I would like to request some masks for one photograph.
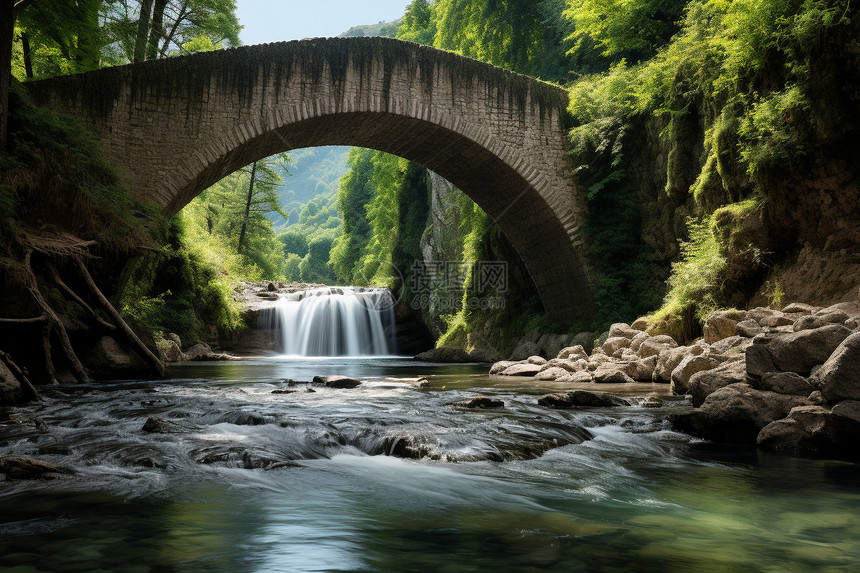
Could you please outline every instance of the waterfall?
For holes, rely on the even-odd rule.
[[[275,350],[286,355],[311,356],[344,356],[393,355],[396,351],[394,301],[389,289],[354,287],[327,287],[291,294],[281,295],[274,306],[260,311],[259,328],[273,333]]]

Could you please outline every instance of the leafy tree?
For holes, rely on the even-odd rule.
[[[404,40],[426,45],[432,45],[436,34],[436,28],[435,13],[433,7],[428,0],[413,0],[406,10],[400,26],[397,31],[397,38]]]
[[[339,279],[346,281],[351,281],[364,249],[371,239],[372,228],[368,220],[366,206],[373,198],[375,191],[373,180],[373,166],[370,160],[375,153],[372,149],[354,148],[350,153],[348,162],[351,169],[342,179],[337,201],[343,220],[343,234],[335,241],[331,255],[332,268]]]
[[[308,242],[305,231],[302,229],[288,228],[287,230],[278,235],[278,239],[283,245],[284,255],[296,254],[300,257],[304,257],[308,252]]]

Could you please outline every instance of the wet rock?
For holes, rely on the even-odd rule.
[[[652,394],[645,397],[639,405],[646,408],[659,408],[663,406],[664,402],[657,394]]]
[[[652,381],[657,362],[658,357],[655,355],[647,358],[629,362],[625,371],[630,377],[636,381]]]
[[[784,394],[803,396],[808,396],[814,389],[807,379],[793,372],[771,372],[763,375],[760,380],[751,379],[750,384],[757,389]]]
[[[74,474],[74,470],[43,461],[25,457],[12,456],[0,458],[0,474],[5,474],[7,479],[22,480],[51,479],[57,479],[69,475]]]
[[[677,429],[698,437],[718,442],[745,443],[754,443],[760,431],[772,422],[786,417],[793,407],[809,405],[805,398],[756,390],[744,383],[728,385],[710,394],[700,408],[674,415],[670,419]]]
[[[631,340],[636,336],[641,333],[641,331],[633,328],[625,323],[617,323],[610,326],[609,339],[613,338],[622,337]]]
[[[592,407],[596,408],[626,406],[631,405],[628,401],[606,392],[600,392],[581,390],[577,390],[562,394],[551,394],[543,397],[538,400],[539,405],[557,409],[568,409],[576,407]]]
[[[162,418],[153,416],[148,418],[141,429],[143,432],[150,433],[173,433],[179,431],[180,429],[179,425],[173,422],[171,422]]]
[[[419,388],[429,388],[431,385],[430,381],[426,378],[422,377],[417,380],[416,383]]]
[[[830,325],[821,328],[788,333],[764,334],[757,336],[746,352],[748,375],[759,378],[768,372],[774,371],[793,372],[807,376],[814,366],[823,364],[843,341],[851,334],[850,330],[840,325]]]
[[[601,364],[592,374],[593,382],[600,384],[623,383],[634,383],[634,380],[624,372],[624,366],[612,363],[607,363],[605,364]]]
[[[515,348],[510,357],[510,360],[515,361],[527,360],[531,356],[540,355],[541,349],[539,345],[535,342],[530,342],[526,341],[521,343]]]
[[[500,375],[507,376],[535,376],[540,372],[542,365],[526,363],[517,363],[503,370]]]
[[[318,384],[322,384],[326,387],[336,389],[353,389],[361,385],[361,381],[344,376],[336,376],[314,376],[313,382]]]
[[[677,342],[671,337],[667,335],[660,335],[656,336],[650,337],[648,339],[642,342],[639,348],[639,354],[641,358],[647,358],[654,355],[659,355],[662,351],[673,348],[678,346]]]
[[[317,393],[315,392],[317,391],[312,388],[306,388],[305,392],[308,393]]]
[[[855,333],[845,338],[823,365],[810,380],[830,403],[845,400],[860,400],[860,333]]]
[[[745,320],[737,323],[735,334],[742,337],[751,338],[763,332],[762,326],[757,322],[753,320]]]
[[[515,361],[501,361],[494,363],[489,372],[490,375],[497,375],[501,374],[504,370],[514,365],[519,363]]]
[[[104,378],[141,376],[149,373],[149,368],[144,360],[128,347],[109,336],[102,336],[86,354],[84,361],[87,366],[97,377]]]
[[[687,393],[689,388],[688,384],[691,377],[696,374],[705,371],[711,370],[719,365],[720,361],[712,357],[703,355],[687,355],[675,368],[671,374],[671,388],[674,394],[682,395]]]
[[[186,351],[187,359],[191,361],[226,361],[239,360],[239,357],[226,353],[217,353],[213,351],[209,345],[203,342],[199,342]]]
[[[743,313],[736,311],[719,311],[714,313],[706,319],[704,326],[704,341],[710,344],[735,335],[736,328],[739,321],[743,320]]]
[[[561,350],[557,355],[558,359],[575,360],[583,359],[587,359],[588,355],[585,350],[583,346],[579,345],[575,345],[577,346],[567,347]]]
[[[704,347],[697,345],[692,346],[681,346],[674,348],[665,349],[659,353],[654,373],[654,381],[671,382],[672,373],[683,360],[688,357],[701,355],[705,351]]]
[[[296,390],[278,389],[271,391],[271,394],[280,395],[284,395],[293,394],[297,392]]]
[[[434,363],[469,363],[473,361],[472,357],[464,349],[443,347],[430,350],[419,354],[414,357],[414,360],[418,361]]]
[[[497,400],[486,397],[476,397],[463,404],[467,409],[495,409],[504,408],[505,406],[504,402],[500,400]]]
[[[719,389],[733,384],[742,383],[747,380],[746,367],[743,360],[735,360],[725,362],[712,369],[696,373],[691,376],[687,384],[688,388],[687,392],[692,396],[692,404],[697,407],[702,405],[708,396]]]
[[[821,406],[813,405],[793,408],[787,418],[776,421],[763,428],[757,439],[757,447],[767,451],[806,455],[827,455],[843,458],[855,458],[860,457],[855,445],[860,438],[860,420],[839,415]]]

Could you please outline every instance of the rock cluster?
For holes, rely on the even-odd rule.
[[[538,380],[575,383],[669,383],[675,394],[689,395],[694,407],[671,417],[676,428],[699,437],[724,442],[757,443],[760,448],[774,451],[854,457],[852,444],[860,435],[860,303],[843,303],[824,308],[795,303],[780,310],[757,308],[747,311],[719,311],[705,321],[703,338],[689,345],[680,345],[669,336],[648,334],[644,320],[632,325],[616,324],[596,341],[600,343],[589,353],[583,345],[566,347],[550,360],[534,355],[523,358],[519,356],[494,364],[489,374],[501,376],[530,376]],[[576,406],[571,393],[546,396],[545,405],[560,408]]]

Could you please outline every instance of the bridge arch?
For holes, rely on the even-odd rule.
[[[37,102],[77,116],[97,134],[108,157],[118,166],[135,197],[155,204],[170,217],[209,186],[243,166],[276,153],[307,147],[342,145],[368,147],[401,156],[429,168],[459,187],[495,220],[524,261],[548,314],[566,320],[589,317],[594,303],[584,244],[585,208],[570,179],[572,170],[564,119],[568,95],[561,88],[447,52],[387,38],[329,38],[248,47],[118,67],[27,84]]]

